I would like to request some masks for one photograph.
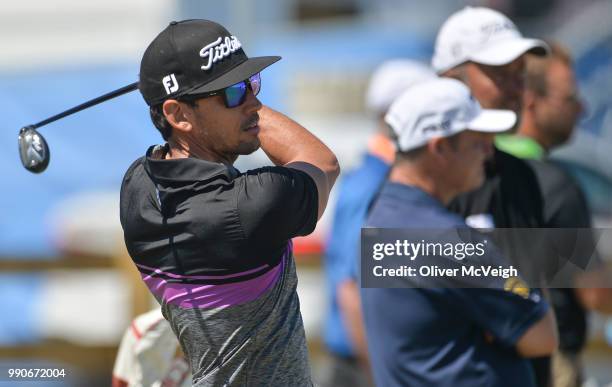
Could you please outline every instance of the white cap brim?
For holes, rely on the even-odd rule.
[[[480,114],[468,123],[466,129],[474,131],[490,133],[497,133],[507,131],[514,127],[517,121],[517,115],[513,111],[507,110],[483,109]]]
[[[469,60],[482,64],[496,66],[504,65],[510,63],[528,51],[532,51],[536,54],[541,55],[547,55],[550,50],[547,44],[541,40],[524,38],[516,37],[518,38],[511,38],[496,42],[488,47],[479,51],[469,56]]]

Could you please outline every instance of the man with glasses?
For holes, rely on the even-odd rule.
[[[303,326],[296,289],[297,282],[290,238],[312,232],[326,205],[329,192],[339,172],[336,157],[321,141],[291,119],[262,105],[256,97],[261,87],[260,71],[281,58],[277,57],[247,58],[238,39],[217,23],[204,20],[188,20],[172,23],[154,39],[145,52],[141,64],[139,89],[150,109],[153,122],[160,131],[167,144],[149,148],[145,156],[135,161],[126,173],[121,190],[121,221],[128,250],[144,281],[160,304],[191,366],[194,386],[247,385],[276,385],[311,386],[310,370]],[[232,167],[238,156],[252,153],[260,147],[276,166],[241,172]]]

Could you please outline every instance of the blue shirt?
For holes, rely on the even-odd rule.
[[[378,192],[385,180],[389,167],[383,160],[370,154],[366,154],[361,165],[356,169],[344,175],[343,179],[339,186],[339,193],[335,210],[332,228],[325,252],[325,267],[328,297],[328,308],[324,328],[324,342],[330,351],[341,356],[354,356],[354,350],[343,322],[336,296],[336,288],[342,281],[352,278],[353,268],[358,260],[360,253],[359,249],[360,231],[365,219],[368,207],[374,197]]]
[[[538,294],[532,291],[526,298],[511,292],[495,288],[468,289],[454,288],[427,289],[363,288],[361,293],[368,345],[374,378],[377,385],[388,387],[399,386],[450,386],[454,387],[491,386],[534,386],[533,372],[528,361],[518,356],[514,347],[517,341],[529,327],[543,317],[548,307]],[[386,182],[368,217],[366,227],[391,228],[457,228],[466,227],[464,220],[445,209],[440,202],[421,190],[411,186]],[[495,338],[490,343],[485,337],[486,331]]]

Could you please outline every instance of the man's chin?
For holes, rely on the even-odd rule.
[[[464,188],[463,192],[461,193],[465,193],[473,191],[479,188],[484,184],[485,180],[485,175],[483,170],[483,173],[478,176],[474,176],[470,181]]]
[[[247,143],[242,143],[239,147],[238,151],[237,152],[238,155],[248,155],[253,153],[259,149],[261,144],[260,143],[259,139],[255,139],[257,140]]]

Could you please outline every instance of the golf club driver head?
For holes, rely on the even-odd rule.
[[[28,170],[33,173],[42,173],[47,167],[50,160],[50,151],[47,143],[43,136],[32,126],[26,126],[21,129],[19,133],[18,140],[19,152],[22,164]]]

